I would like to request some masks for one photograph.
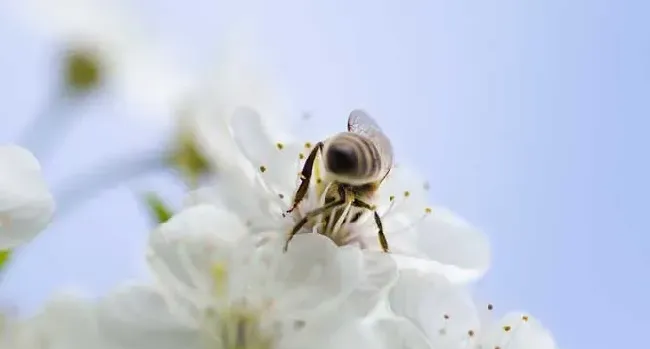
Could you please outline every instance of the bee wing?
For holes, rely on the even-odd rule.
[[[377,122],[363,110],[355,109],[350,114],[348,120],[348,131],[359,134],[371,139],[381,154],[382,162],[382,170],[386,173],[389,171],[393,164],[393,149],[390,139],[385,135]]]

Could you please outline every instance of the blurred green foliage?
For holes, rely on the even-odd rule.
[[[146,202],[151,214],[155,219],[157,223],[164,223],[170,219],[173,215],[173,211],[167,205],[157,194],[153,193],[148,193],[145,197]]]
[[[0,251],[0,271],[4,270],[5,269],[5,265],[10,261],[12,253],[12,250],[7,249],[9,250],[4,250]]]

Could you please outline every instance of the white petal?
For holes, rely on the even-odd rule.
[[[200,348],[200,340],[197,330],[183,322],[181,317],[176,316],[167,305],[164,298],[154,287],[146,285],[129,285],[113,292],[101,301],[98,311],[98,321],[100,332],[105,342],[110,343],[109,347],[117,348],[150,349]]]
[[[261,117],[257,111],[247,107],[241,107],[236,109],[231,121],[231,128],[234,139],[241,152],[246,156],[255,167],[264,166],[269,166],[269,162],[274,156],[273,140],[270,137],[264,127]]]
[[[529,315],[517,312],[511,312],[505,316],[499,321],[483,331],[480,340],[480,345],[485,348],[490,348],[499,347],[503,349],[555,349],[556,345],[552,336],[540,323]]]
[[[0,146],[0,250],[16,247],[29,241],[45,228],[51,220],[55,207],[54,200],[43,178],[38,161],[29,151],[17,146]]]
[[[432,274],[424,274],[410,270],[403,270],[400,274],[397,284],[392,290],[389,298],[391,308],[396,315],[404,317],[412,321],[425,333],[434,347],[452,347],[468,340],[468,334],[470,330],[476,332],[481,324],[471,297],[463,287],[451,284],[444,276]]]
[[[286,225],[282,216],[283,211],[287,209],[288,205],[281,206],[280,198],[269,193],[254,180],[228,170],[221,170],[218,178],[213,185],[195,190],[189,193],[185,200],[186,207],[202,204],[209,204],[234,212],[248,226],[251,231],[262,231],[277,230]]]
[[[380,328],[372,325],[361,319],[342,319],[337,317],[335,313],[329,313],[324,317],[320,317],[300,328],[293,331],[284,331],[281,342],[277,346],[278,348],[289,349],[302,349],[306,348],[323,349],[361,349],[365,348],[380,349],[382,348],[391,349],[395,348],[385,344],[379,332]]]
[[[286,196],[290,196],[297,187],[298,181],[298,174],[301,169],[300,164],[300,153],[306,158],[308,149],[302,144],[291,142],[283,142],[273,139],[265,127],[261,117],[258,112],[250,108],[241,107],[237,109],[232,119],[231,128],[234,140],[242,153],[250,162],[255,169],[265,168],[259,175],[268,185],[272,192]]]
[[[304,314],[316,313],[320,309],[329,310],[333,307],[338,307],[357,287],[363,275],[362,271],[363,261],[361,253],[358,249],[339,249],[330,239],[318,234],[298,234],[289,244],[288,251],[281,256],[276,270],[273,276],[276,281],[275,293],[274,298],[283,301],[282,308],[295,313]]]
[[[59,295],[49,300],[41,311],[34,316],[25,320],[16,320],[6,319],[0,341],[0,348],[42,348],[45,344],[48,348],[57,349],[64,349],[76,347],[93,348],[100,348],[102,343],[97,331],[95,302],[71,295]]]
[[[450,211],[443,208],[436,208],[418,228],[419,232],[417,243],[423,253],[433,260],[446,265],[451,265],[470,273],[474,273],[477,278],[483,276],[490,264],[490,245],[486,235],[465,222]]]
[[[413,323],[406,319],[402,318],[391,317],[379,319],[373,324],[375,331],[375,335],[383,347],[394,349],[428,349],[432,348],[429,343],[428,339],[424,335]]]
[[[392,349],[393,347],[387,345],[381,341],[376,330],[365,324],[359,322],[340,327],[338,331],[326,337],[322,336],[323,340],[319,340],[314,346],[315,348],[326,349],[350,348],[351,349],[382,349],[380,348]]]
[[[427,204],[427,191],[424,180],[415,172],[405,166],[398,166],[393,169],[379,190],[379,207],[384,229],[391,251],[397,256],[398,262],[427,271],[443,273],[452,281],[462,283],[473,281],[483,276],[490,264],[490,255],[488,239],[485,235],[443,207],[432,207]],[[377,245],[374,222],[369,222],[363,227],[374,233],[365,234],[364,242],[369,246]]]
[[[465,283],[477,280],[482,277],[490,266],[490,246],[487,236],[464,221],[445,208],[434,208],[430,214],[412,229],[392,238],[391,248],[396,260],[401,267],[407,267],[444,274],[451,281],[455,283]]]
[[[388,290],[396,281],[398,277],[397,268],[396,264],[390,256],[382,252],[368,251],[363,251],[363,257],[362,276],[357,287],[344,306],[347,311],[351,311],[360,317],[364,317],[378,305],[386,296]]]
[[[210,297],[209,292],[212,288],[212,281],[209,269],[219,260],[227,260],[236,241],[246,234],[246,229],[237,217],[228,211],[222,210],[210,205],[201,205],[185,209],[157,228],[150,236],[148,261],[154,275],[165,287],[170,296],[177,297],[176,301],[186,300],[192,304],[197,302],[209,301],[203,297]]]
[[[397,166],[392,169],[387,177],[379,188],[378,195],[381,206],[392,206],[388,215],[385,219],[389,221],[392,215],[396,214],[404,216],[409,223],[421,217],[427,204],[428,200],[427,196],[428,192],[423,188],[425,181],[420,175],[407,166]],[[389,226],[387,232],[391,232],[390,222],[386,222]],[[390,199],[391,196],[395,197],[392,203]]]

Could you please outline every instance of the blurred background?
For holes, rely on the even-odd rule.
[[[290,100],[291,119],[309,113],[316,136],[341,130],[351,108],[364,108],[382,123],[393,142],[400,162],[416,166],[431,183],[431,200],[454,210],[490,235],[494,252],[493,267],[478,287],[479,298],[501,310],[520,309],[536,315],[553,332],[561,348],[636,348],[650,324],[649,226],[646,219],[649,193],[650,28],[647,24],[649,2],[593,0],[393,1],[347,0],[319,1],[158,1],[4,0],[0,5],[0,143],[21,143],[36,153],[58,201],[57,219],[44,234],[16,254],[0,288],[0,301],[27,311],[36,309],[58,288],[80,288],[98,296],[128,278],[144,277],[142,254],[153,219],[143,197],[153,191],[172,207],[180,206],[185,185],[181,164],[163,160],[179,148],[190,157],[198,155],[179,145],[179,114],[209,102],[212,85],[227,90],[229,82],[211,78],[225,63],[231,49],[265,74],[264,81]]]

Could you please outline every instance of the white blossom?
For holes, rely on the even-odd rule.
[[[477,308],[473,299],[465,287],[452,284],[443,276],[430,273],[426,274],[413,270],[402,270],[397,283],[391,291],[389,298],[391,310],[398,316],[404,317],[411,323],[404,324],[404,335],[414,344],[406,348],[485,349],[556,349],[555,343],[550,333],[536,320],[529,314],[517,312],[510,312],[497,321],[493,321],[491,314],[492,304],[482,311]],[[414,338],[420,340],[414,343]]]
[[[256,35],[240,26],[228,30],[220,40],[212,68],[202,76],[183,105],[187,108],[179,121],[179,129],[191,132],[198,147],[204,157],[221,173],[226,173],[232,168],[242,168],[245,159],[230,133],[230,124],[234,113],[242,105],[248,105],[264,113],[265,119],[259,121],[269,128],[276,124],[283,124],[288,115],[296,113],[294,106],[279,78],[273,74],[271,69],[263,59],[264,55],[257,50]],[[281,130],[275,130],[277,135]],[[249,171],[246,175],[253,175]]]
[[[83,49],[95,55],[105,75],[119,97],[131,106],[136,106],[157,115],[169,112],[170,108],[177,106],[192,81],[191,74],[171,58],[173,53],[153,36],[146,32],[124,3],[93,0],[17,0],[9,2],[7,10],[33,27],[72,49]]]
[[[248,161],[244,166],[225,169],[214,186],[202,188],[190,194],[186,204],[209,203],[234,209],[254,231],[279,230],[287,232],[304,213],[323,205],[324,197],[317,194],[318,180],[313,178],[309,193],[298,209],[298,215],[285,219],[283,214],[290,206],[293,195],[299,185],[299,174],[305,159],[318,140],[309,142],[280,141],[268,131],[259,114],[251,108],[239,108],[230,123],[230,135]],[[384,230],[392,253],[400,264],[443,273],[454,282],[466,282],[480,278],[488,268],[490,262],[489,243],[485,235],[445,208],[429,206],[425,182],[404,166],[395,166],[380,187],[375,204],[383,222]],[[370,219],[353,223],[345,222],[341,229],[354,232],[356,243],[373,250],[379,250],[376,224]],[[322,158],[316,160],[314,173],[323,172]]]
[[[245,342],[247,348],[299,348],[378,347],[374,336],[370,335],[375,328],[366,322],[366,315],[371,314],[396,278],[396,268],[391,259],[379,253],[362,251],[354,248],[338,248],[327,238],[315,234],[296,237],[295,248],[285,254],[282,250],[282,235],[251,236],[235,214],[208,205],[200,205],[183,211],[151,233],[148,259],[152,273],[157,281],[157,287],[143,287],[138,291],[140,300],[134,299],[131,291],[113,306],[106,304],[102,314],[109,314],[112,308],[114,316],[101,316],[102,329],[112,329],[111,339],[120,347],[157,348],[234,348],[235,344]]]
[[[28,151],[24,148],[12,145],[0,146],[0,250],[9,249],[19,246],[31,240],[49,224],[52,218],[55,207],[54,200],[42,175],[38,160]]]
[[[58,349],[85,348],[89,349],[102,348],[102,343],[97,331],[96,314],[96,303],[89,299],[73,294],[59,294],[47,302],[43,308],[37,314],[24,318],[13,317],[6,314],[2,316],[2,322],[0,332],[0,348],[5,349]]]

